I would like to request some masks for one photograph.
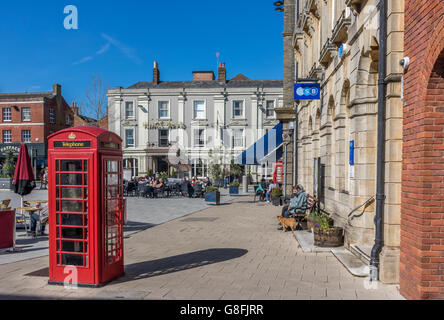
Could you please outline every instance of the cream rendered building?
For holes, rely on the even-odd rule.
[[[294,58],[296,78],[317,78],[321,80],[322,96],[320,101],[300,102],[298,106],[298,181],[311,193],[314,186],[314,159],[319,158],[325,167],[324,194],[323,208],[332,215],[336,224],[346,228],[346,246],[366,252],[375,244],[375,201],[371,202],[361,216],[362,208],[349,218],[350,212],[376,195],[378,84],[379,20],[379,0],[299,0],[294,3],[296,20],[293,37]],[[380,281],[388,283],[398,283],[399,272],[402,128],[402,117],[401,82],[403,71],[399,63],[403,56],[404,1],[388,0],[387,60],[386,133],[384,228],[384,246],[380,255]],[[354,165],[350,165],[350,144],[354,140]]]

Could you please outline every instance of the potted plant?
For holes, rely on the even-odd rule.
[[[314,242],[315,246],[322,247],[338,247],[343,246],[344,242],[344,229],[340,227],[332,227],[332,219],[325,214],[321,214],[319,217],[319,225],[314,228]]]
[[[15,168],[15,161],[14,157],[13,152],[12,150],[8,150],[5,152],[7,155],[7,159],[6,157],[5,163],[2,168],[2,173],[0,177],[0,188],[3,189],[12,189],[12,181],[14,176]]]
[[[217,205],[221,204],[220,203],[220,195],[219,188],[210,186],[206,188],[205,199],[206,202],[214,203]]]
[[[235,195],[239,194],[239,189],[240,183],[238,182],[233,182],[229,184],[229,190],[230,194]]]
[[[278,187],[277,187],[272,190],[272,204],[276,206],[278,206],[282,205],[282,197],[283,193],[282,188]]]

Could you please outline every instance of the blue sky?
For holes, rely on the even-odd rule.
[[[23,0],[14,2],[2,1],[0,8],[0,93],[50,91],[54,83],[61,83],[64,96],[68,103],[75,101],[82,102],[93,75],[101,75],[108,87],[129,86],[139,81],[152,81],[153,60],[160,62],[161,80],[191,80],[193,70],[212,70],[216,72],[217,62],[216,52],[220,52],[220,62],[226,62],[229,79],[241,73],[253,79],[282,79],[283,69],[282,55],[283,47],[282,33],[283,29],[283,14],[275,11],[272,0],[227,0],[215,1],[173,0],[167,1],[137,0],[115,1],[90,0],[68,1],[53,0],[39,1]],[[63,11],[66,5],[74,5],[78,8],[79,30],[65,30],[64,25],[65,15]]]

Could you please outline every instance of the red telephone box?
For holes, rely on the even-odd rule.
[[[273,164],[273,182],[276,184],[283,184],[284,182],[283,161],[279,161],[278,162]]]
[[[50,227],[49,238],[50,267],[49,284],[64,284],[68,276],[73,284],[80,286],[98,287],[123,275],[124,271],[123,226],[124,221],[123,198],[122,155],[122,139],[114,133],[95,127],[77,127],[59,131],[49,137],[48,154],[48,169],[49,223]]]

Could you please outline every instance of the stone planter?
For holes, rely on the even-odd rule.
[[[220,192],[218,191],[216,192],[210,192],[205,194],[205,200],[206,202],[213,203],[217,205],[220,205]]]
[[[239,193],[239,189],[238,185],[237,187],[234,187],[230,186],[229,189],[229,193],[232,195],[238,195]]]
[[[338,247],[343,246],[344,242],[344,229],[339,227],[330,228],[326,229],[317,227],[314,230],[314,242],[315,246],[322,247]]]

